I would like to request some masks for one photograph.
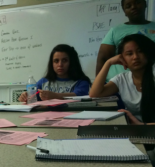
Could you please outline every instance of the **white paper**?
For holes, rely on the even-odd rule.
[[[0,6],[10,5],[15,4],[17,4],[17,0],[0,0]]]

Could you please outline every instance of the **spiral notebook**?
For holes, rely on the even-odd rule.
[[[80,138],[129,138],[132,143],[150,144],[155,144],[155,125],[93,125],[89,126],[79,126],[78,129],[77,136]]]
[[[146,161],[148,160],[148,156],[144,154],[134,145],[128,140],[130,139],[87,139],[83,140],[79,139],[67,140],[53,140],[42,138],[38,138],[37,140],[37,144],[36,157],[35,155],[36,160],[45,160],[58,161],[56,160],[63,161]]]

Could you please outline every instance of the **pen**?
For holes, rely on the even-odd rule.
[[[36,95],[40,93],[40,91],[38,91],[30,97],[30,99],[34,97]]]
[[[36,94],[40,93],[40,91],[37,91]]]
[[[49,150],[38,148],[28,145],[25,146],[28,148],[36,151],[37,149],[41,151],[43,153],[47,153],[48,155],[49,151]]]

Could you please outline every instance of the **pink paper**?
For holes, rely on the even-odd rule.
[[[14,145],[21,145],[28,144],[37,139],[38,135],[40,137],[44,137],[48,135],[43,132],[37,132],[39,133],[34,132],[30,132],[18,131],[0,130],[0,131],[0,143]]]
[[[34,106],[41,106],[39,105],[44,106],[42,105],[49,106],[55,106],[67,103],[76,102],[80,101],[78,100],[64,100],[54,99],[50,99],[52,100],[40,101],[33,103],[27,105]]]
[[[54,120],[50,119],[35,119],[33,120],[32,120],[22,124],[22,125],[27,126],[45,126],[60,127],[78,127],[79,125],[82,126],[90,125],[90,124],[95,121],[93,120],[66,120],[68,119],[62,120],[58,120],[54,119],[56,120],[52,119]]]
[[[68,112],[55,112],[51,111],[49,112],[44,112],[36,114],[33,114],[21,116],[22,117],[27,118],[42,119],[50,119],[63,118],[63,117],[75,114],[76,113]]]
[[[16,126],[16,125],[9,121],[5,119],[0,119],[0,128],[8,127],[12,127]]]

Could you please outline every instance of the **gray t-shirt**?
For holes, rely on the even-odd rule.
[[[109,81],[113,81],[111,82],[115,83],[119,90],[120,95],[123,101],[126,108],[126,110],[130,111],[134,116],[140,120],[142,120],[142,118],[140,112],[140,104],[142,96],[142,93],[138,91],[137,91],[136,87],[133,82],[132,76],[132,72],[130,70],[129,72],[123,73],[120,74],[114,77]],[[155,64],[153,67],[153,74],[155,78]]]

